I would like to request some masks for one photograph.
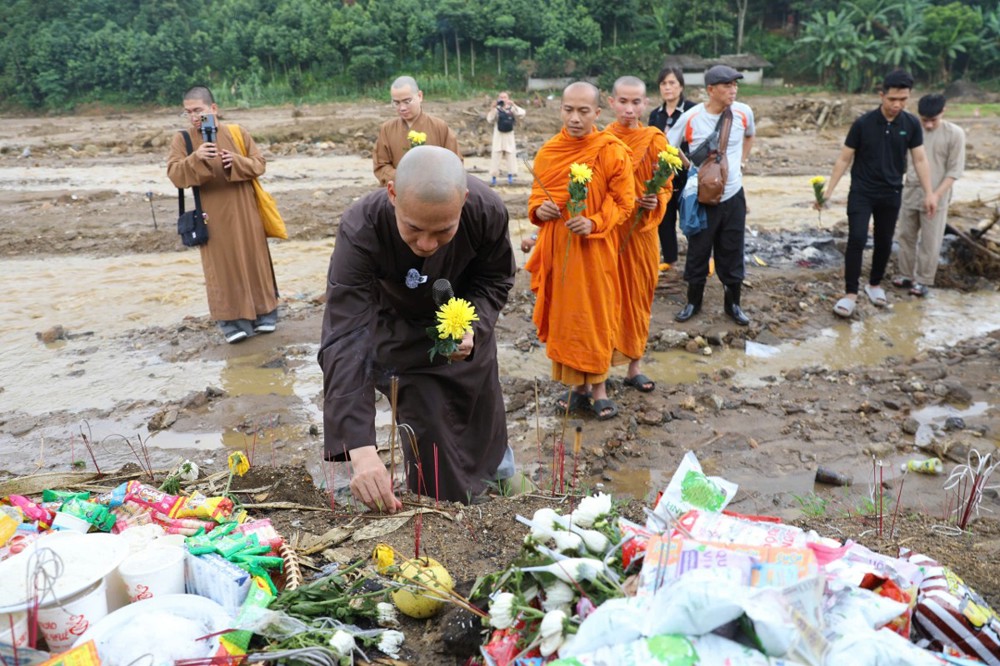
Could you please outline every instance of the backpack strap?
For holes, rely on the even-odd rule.
[[[181,133],[184,139],[188,155],[193,154],[193,146],[190,135],[186,130],[182,130]],[[178,188],[178,195],[179,215],[183,215],[185,211],[184,192],[184,188]],[[195,205],[195,210],[202,210],[198,185],[192,187]]]

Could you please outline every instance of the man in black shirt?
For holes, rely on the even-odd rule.
[[[851,181],[847,206],[849,232],[845,260],[845,294],[834,307],[834,314],[847,318],[854,313],[858,293],[864,247],[867,243],[869,220],[874,222],[872,267],[865,293],[875,306],[883,307],[887,304],[885,292],[880,285],[890,256],[892,240],[901,203],[901,191],[907,167],[905,153],[910,152],[916,172],[925,193],[924,206],[928,215],[933,215],[937,207],[937,198],[930,184],[930,168],[923,145],[923,132],[919,119],[904,110],[913,85],[913,78],[903,70],[896,70],[885,77],[880,95],[881,107],[864,114],[852,124],[824,193],[824,202],[828,202],[844,172],[851,166]]]

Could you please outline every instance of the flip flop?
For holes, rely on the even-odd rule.
[[[611,419],[618,415],[619,411],[617,406],[611,399],[599,399],[594,401],[592,408],[597,419],[602,421]],[[610,411],[608,414],[602,413],[609,409]]]
[[[879,286],[869,285],[865,285],[865,292],[872,304],[879,308],[887,306],[887,298],[884,290]]]
[[[924,297],[928,295],[929,290],[926,286],[919,283],[914,283],[909,291],[910,294],[919,297]]]
[[[856,305],[856,301],[845,296],[836,303],[833,309],[834,314],[843,318],[850,318],[854,313]]]
[[[655,382],[650,379],[641,373],[633,377],[626,377],[623,381],[624,385],[632,387],[643,393],[652,392],[655,388]]]
[[[591,411],[591,400],[589,394],[582,394],[572,390],[571,389],[568,408],[569,413]],[[564,414],[567,410],[567,405],[564,391],[564,393],[559,394],[556,400],[556,410],[558,414]]]

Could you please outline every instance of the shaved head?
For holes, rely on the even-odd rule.
[[[644,81],[634,76],[622,76],[615,81],[612,90],[612,95],[616,95],[621,87],[635,88],[636,87],[641,88],[643,96],[646,92],[646,86]]]
[[[584,94],[588,94],[593,101],[594,107],[599,107],[600,103],[600,92],[596,86],[587,82],[582,81],[578,81],[568,85],[563,92],[564,99],[568,96],[574,96]]]
[[[442,147],[425,145],[412,148],[405,153],[397,168],[393,188],[397,198],[405,202],[415,199],[425,203],[442,203],[454,201],[459,196],[463,202],[468,189],[467,177],[463,164],[456,154]]]
[[[400,76],[393,81],[391,85],[391,89],[398,90],[408,87],[412,93],[416,93],[419,89],[416,81],[413,77],[407,76]]]
[[[459,229],[463,207],[468,195],[467,177],[461,161],[458,156],[445,148],[434,146],[419,146],[410,149],[402,158],[397,168],[395,179],[387,184],[387,191],[390,203],[394,206],[398,232],[401,239],[417,257],[428,257],[452,241]]]

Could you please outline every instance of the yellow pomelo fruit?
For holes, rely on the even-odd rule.
[[[403,585],[392,593],[393,602],[402,613],[413,618],[422,619],[435,615],[445,603],[454,587],[453,579],[445,568],[433,558],[412,558],[400,564],[400,570],[396,577],[397,581]]]

